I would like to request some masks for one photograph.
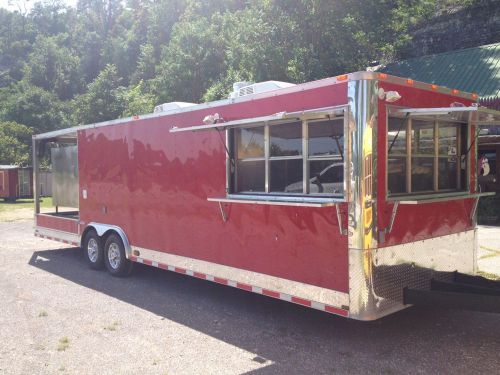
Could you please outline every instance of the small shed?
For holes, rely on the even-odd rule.
[[[10,165],[0,165],[0,198],[7,200],[15,200],[21,198],[31,198],[33,195],[33,185],[32,168],[27,168]]]

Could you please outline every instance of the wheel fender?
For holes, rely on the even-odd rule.
[[[130,244],[126,235],[124,231],[120,227],[112,225],[92,222],[88,224],[87,228],[92,228],[96,231],[99,236],[103,236],[106,233],[110,231],[116,232],[120,237],[124,245],[126,255],[128,260],[132,254],[132,250]]]

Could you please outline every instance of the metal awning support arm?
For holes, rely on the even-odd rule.
[[[344,113],[345,106],[341,106],[339,107],[332,107],[315,109],[306,111],[288,112],[281,112],[271,115],[237,120],[205,125],[200,125],[180,128],[174,127],[170,129],[171,133],[185,132],[189,131],[193,132],[200,131],[204,131],[214,129],[222,130],[241,127],[248,125],[261,123],[264,124],[275,121],[286,120],[302,120],[342,116]]]
[[[452,120],[468,123],[470,119],[474,124],[482,126],[500,126],[500,111],[490,109],[476,106],[472,106],[468,107],[447,107],[425,108],[407,108],[397,109],[392,112],[394,114],[406,115],[411,117],[418,116],[431,116],[439,118],[448,118]]]
[[[391,216],[388,227],[386,228],[385,233],[387,234],[391,233],[395,220],[399,204],[399,203],[400,202],[396,201],[393,206]]]
[[[337,204],[334,206],[336,207],[336,211],[339,228],[340,234],[343,235],[347,235],[347,229],[344,229],[343,227],[341,214],[340,210],[340,206],[341,205]]]
[[[471,212],[470,216],[470,220],[473,225],[475,220],[474,220],[476,213],[480,197],[481,196],[479,196],[475,198]]]
[[[223,222],[227,222],[228,218],[223,206],[223,202],[220,201],[218,202],[221,215]]]

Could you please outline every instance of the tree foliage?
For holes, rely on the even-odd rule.
[[[14,122],[0,122],[0,161],[4,164],[13,164],[25,166],[29,164],[30,160],[31,138],[33,131],[31,128]]]
[[[235,80],[261,81],[272,79],[298,83],[363,69],[373,60],[388,62],[402,55],[411,39],[410,30],[419,22],[432,16],[443,6],[464,3],[457,0],[442,2],[435,0],[195,0],[79,0],[75,9],[55,0],[36,3],[30,12],[0,10],[0,120],[22,124],[37,133],[64,127],[150,112],[157,103],[168,101],[207,101],[227,97]],[[7,155],[1,154],[0,163],[6,162]],[[468,5],[477,0],[466,0]]]

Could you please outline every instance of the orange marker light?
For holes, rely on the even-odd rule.
[[[473,99],[477,99],[478,98],[478,94],[476,93],[472,93],[472,95],[471,95]]]
[[[455,96],[456,95],[460,93],[460,91],[456,89],[453,89],[452,92]]]
[[[337,76],[336,79],[338,81],[344,81],[348,79],[348,75],[339,75],[341,76]]]
[[[383,73],[380,73],[379,76],[380,79],[387,79],[388,75],[387,77],[387,74]]]
[[[434,84],[431,85],[432,90],[437,90],[438,88],[438,86]]]
[[[407,79],[407,84],[409,85],[413,85],[414,84],[414,80],[410,79]]]

